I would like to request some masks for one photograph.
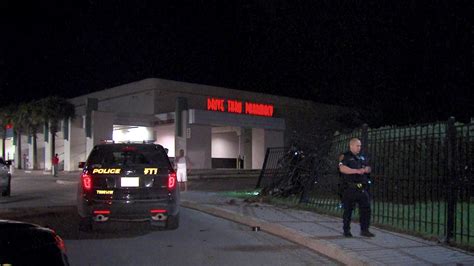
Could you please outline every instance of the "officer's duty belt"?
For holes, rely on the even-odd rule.
[[[349,183],[349,186],[357,189],[363,189],[367,186],[363,183],[357,183],[353,182],[355,183]]]

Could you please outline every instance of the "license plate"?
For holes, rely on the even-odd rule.
[[[139,187],[139,178],[137,177],[122,177],[121,180],[121,187]]]
[[[99,195],[113,195],[113,190],[98,190],[95,192]]]

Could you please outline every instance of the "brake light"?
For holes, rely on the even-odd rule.
[[[166,213],[167,211],[163,209],[154,209],[150,210],[150,213],[154,214],[155,213]]]
[[[88,191],[92,189],[92,177],[86,173],[83,173],[81,177],[82,181],[83,189],[86,191]]]
[[[95,210],[94,209],[93,214],[97,215],[100,214],[108,214],[106,215],[110,214],[110,211],[108,210]]]
[[[176,173],[174,172],[170,173],[169,172],[168,179],[168,189],[170,190],[175,188],[176,186]]]
[[[126,146],[121,150],[124,152],[132,152],[137,150],[137,148],[132,146]]]
[[[62,238],[58,235],[55,235],[55,241],[58,248],[64,253],[66,253],[66,248],[65,243]]]

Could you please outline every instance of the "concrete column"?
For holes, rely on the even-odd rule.
[[[44,165],[44,170],[49,171],[51,170],[52,162],[51,162],[53,154],[52,153],[52,135],[50,130],[48,129],[46,141],[44,143],[44,148],[45,146],[44,153],[45,162]],[[48,126],[49,128],[49,125]]]
[[[42,133],[38,133],[37,136],[37,157],[38,168],[40,169],[44,169],[45,165],[45,149],[44,134]],[[33,163],[33,162],[30,158],[31,163]]]
[[[252,129],[245,128],[241,128],[241,150],[244,160],[244,169],[252,169]]]
[[[5,152],[6,160],[14,160],[15,149],[16,147],[17,146],[13,145],[13,138],[10,138],[6,140],[6,150]]]
[[[25,163],[23,160],[23,155],[29,153],[29,149],[28,138],[26,135],[21,135],[21,151],[18,151],[18,147],[16,144],[14,147],[14,154],[15,166],[17,169],[20,165],[19,166],[20,161],[19,160],[19,156],[21,156],[21,166],[23,170],[24,168]]]
[[[113,136],[113,123],[114,115],[113,113],[96,111],[92,111],[91,118],[92,119],[91,124],[92,136],[86,138],[86,155],[87,157],[95,145],[100,144],[104,140],[112,140]]]
[[[167,125],[160,125],[155,127],[156,137],[155,136],[156,142],[154,142],[163,146],[163,147],[168,149],[168,156],[171,157],[175,157],[175,127],[172,123]]]
[[[260,128],[252,128],[252,169],[261,169],[264,161],[265,153],[265,130]]]
[[[85,132],[83,126],[82,117],[77,117],[76,119],[68,121],[68,139],[64,141],[64,171],[73,171],[78,170],[78,163],[86,160],[86,143]]]
[[[190,137],[191,130],[188,124],[188,113],[186,110],[182,110],[180,111],[181,115],[180,114],[181,119],[175,119],[175,150],[175,157],[179,156],[179,152],[181,148],[182,149],[186,152],[184,153],[187,154],[187,142]],[[179,134],[178,129],[180,129],[181,133],[181,135]],[[179,126],[176,125],[178,123],[182,124]],[[175,113],[178,114],[178,112]]]
[[[276,147],[284,147],[284,132],[275,130],[268,130],[257,128],[252,128],[252,169],[261,169],[264,161],[267,148]]]
[[[284,131],[272,130],[268,130],[257,128],[252,128],[252,169],[261,169],[264,161],[267,148],[276,147],[284,147]]]
[[[55,145],[55,153],[57,153],[60,161],[60,166],[64,164],[65,153],[64,138],[63,122],[59,122],[60,126],[58,126],[58,132],[56,132]]]
[[[28,165],[27,169],[33,169],[34,159],[34,154],[33,139],[33,135],[32,138],[31,143],[28,144],[28,161],[27,165]]]
[[[188,126],[188,133],[189,138],[186,143],[186,153],[190,160],[192,164],[192,168],[197,169],[209,169],[212,167],[211,160],[211,153],[212,155],[211,147],[211,143],[212,133],[211,126],[207,125],[198,125],[192,124]],[[179,153],[178,149],[176,152]]]
[[[42,169],[44,166],[44,139],[43,134],[37,133],[36,136],[36,151],[37,169]],[[34,136],[32,136],[31,139],[31,143],[28,144],[28,169],[34,169],[35,154],[34,153]]]

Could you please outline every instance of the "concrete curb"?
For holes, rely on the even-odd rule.
[[[272,223],[259,219],[242,215],[238,213],[223,209],[187,200],[182,200],[180,206],[196,210],[218,217],[222,218],[242,224],[250,226],[259,226],[260,230],[285,239],[303,246],[322,254],[346,265],[370,265],[369,261],[359,256],[353,252],[348,251],[338,246],[321,239],[316,239],[310,235],[278,224]]]

